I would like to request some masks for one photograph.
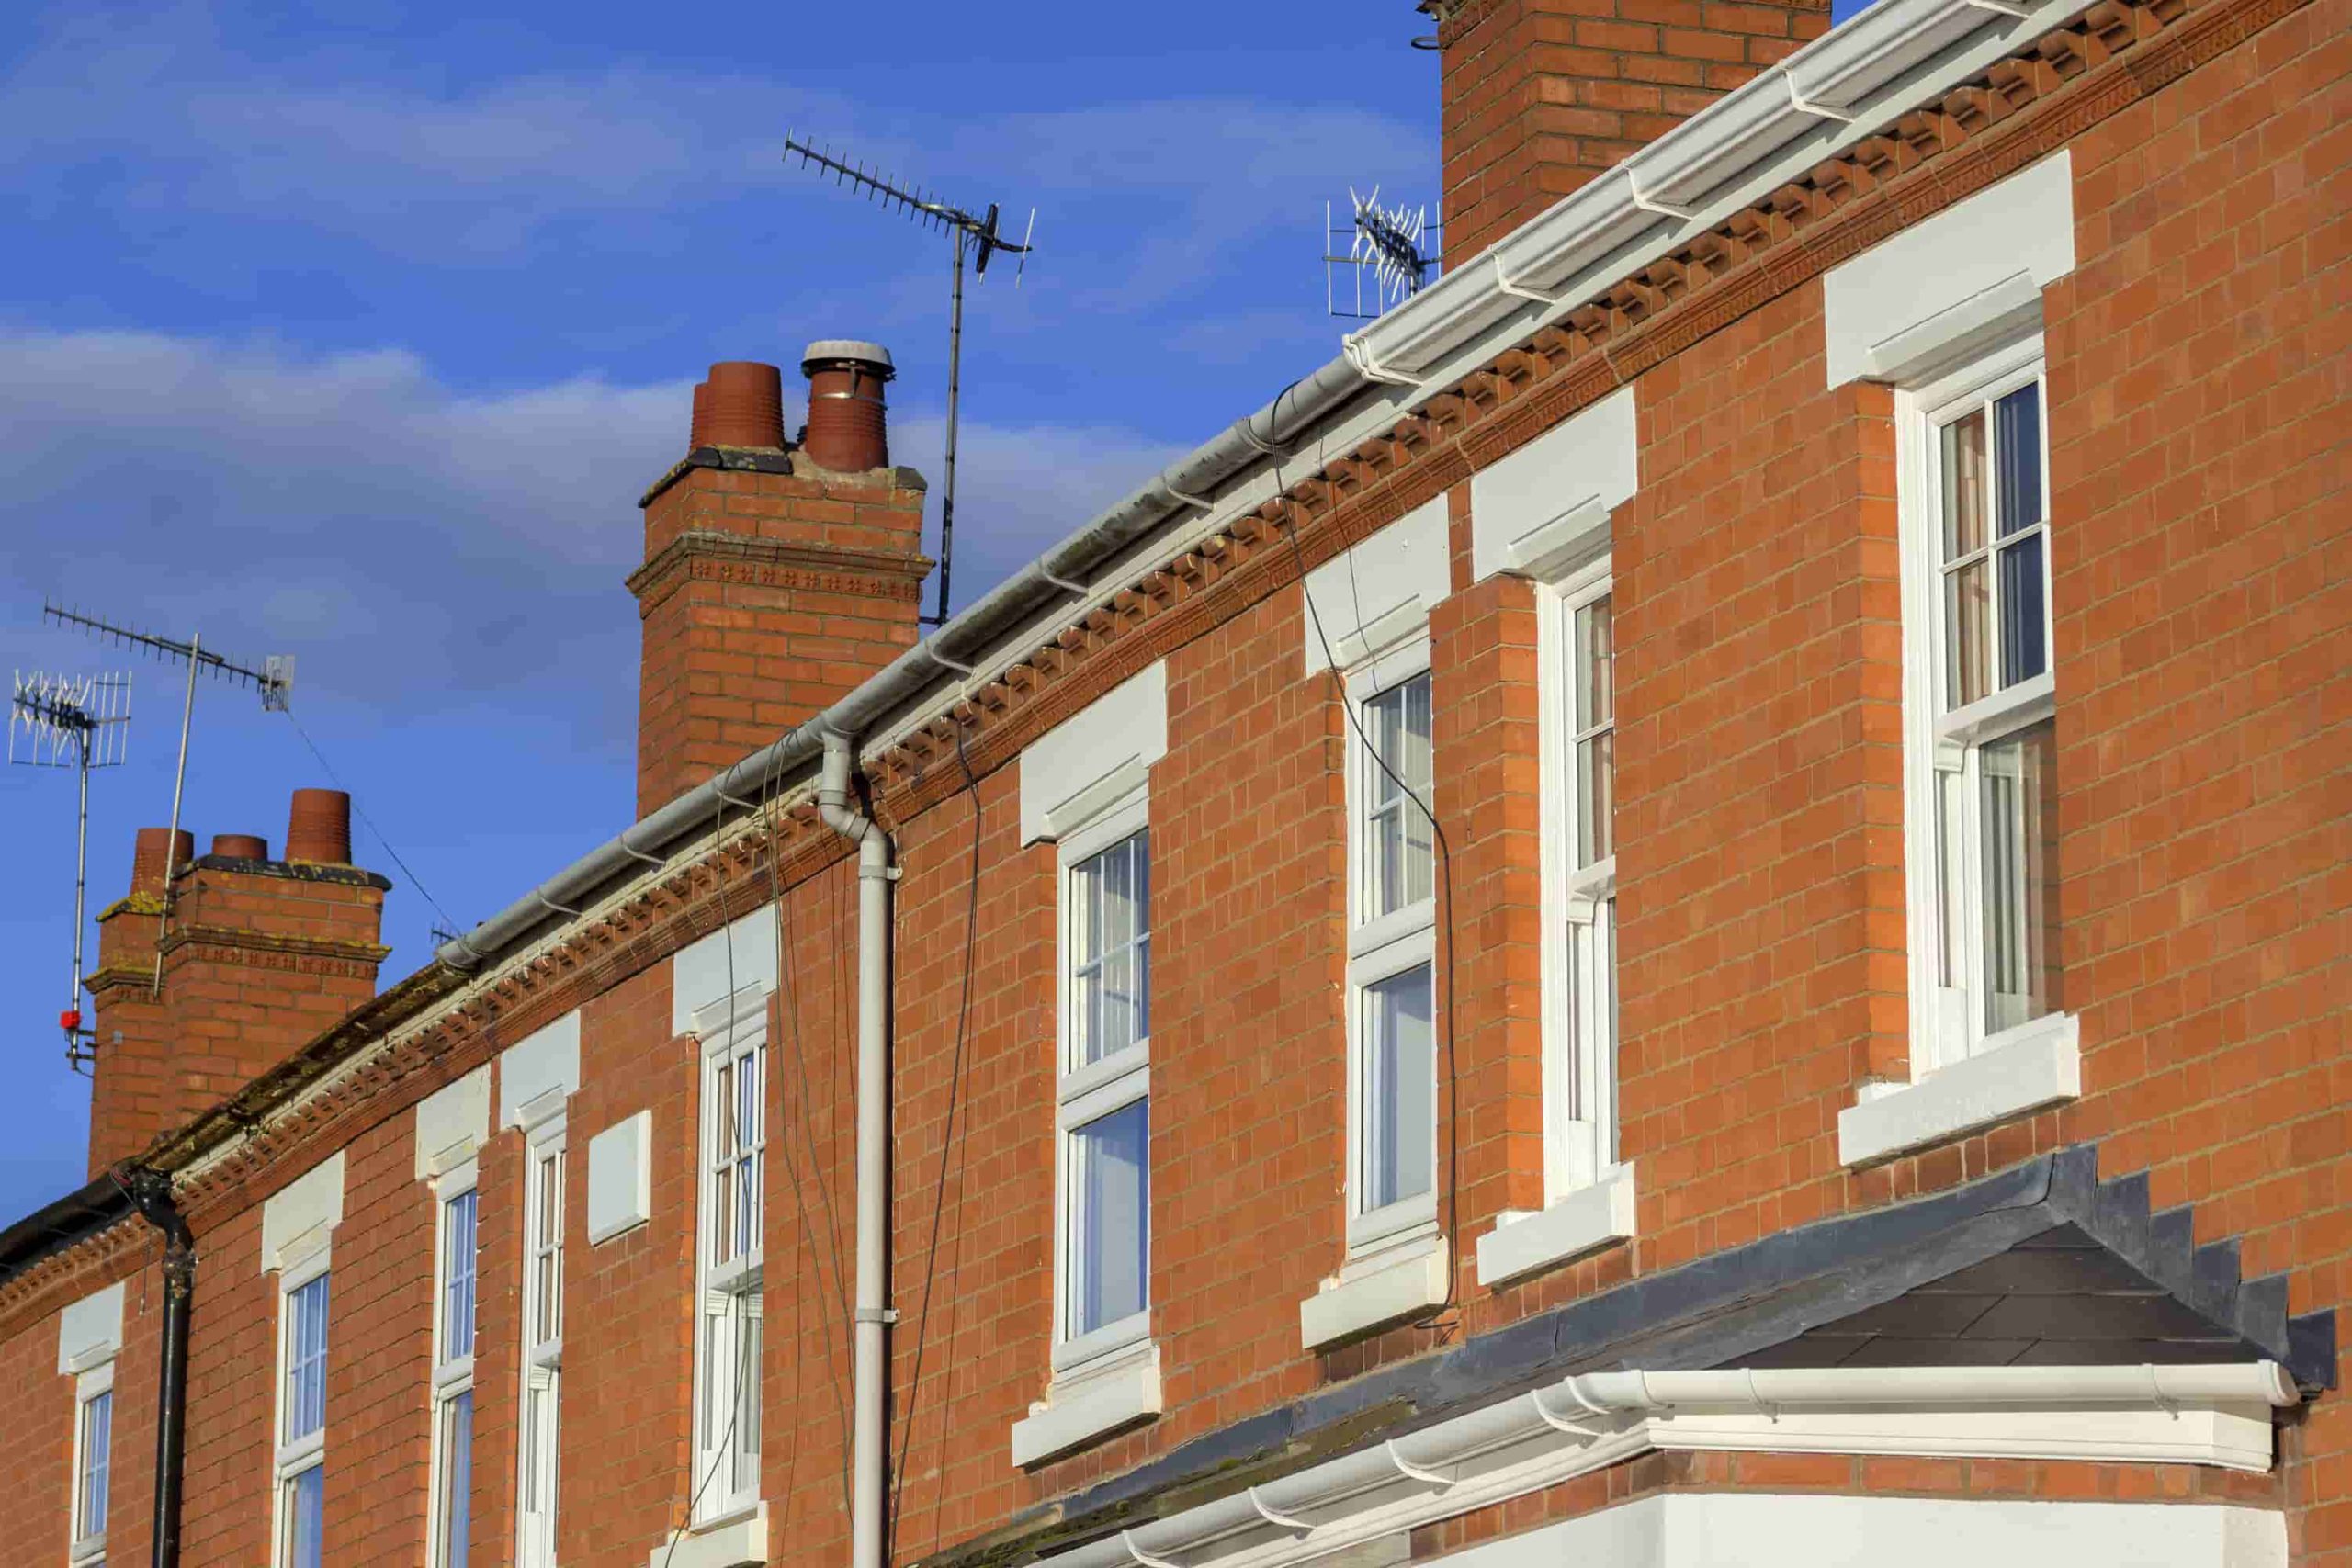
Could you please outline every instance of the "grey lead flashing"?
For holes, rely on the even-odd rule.
[[[1375,1440],[1416,1430],[1571,1373],[1622,1370],[1696,1370],[1740,1363],[1767,1348],[1894,1301],[1908,1292],[2057,1232],[2077,1230],[2241,1340],[2246,1352],[2278,1359],[2307,1392],[2335,1385],[2335,1314],[2287,1317],[2283,1276],[2239,1282],[2234,1241],[2194,1247],[2188,1210],[2149,1213],[2145,1175],[2098,1182],[2096,1145],[2076,1145],[1939,1194],[1778,1233],[1468,1339],[1447,1350],[1373,1372],[1197,1438],[1127,1472],[1032,1510],[1001,1529],[924,1560],[929,1568],[1022,1563],[1145,1519],[1169,1515]]]

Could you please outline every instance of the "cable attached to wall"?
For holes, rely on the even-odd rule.
[[[1445,1298],[1428,1315],[1412,1321],[1415,1328],[1447,1330],[1444,1316],[1457,1305],[1460,1262],[1456,1242],[1459,1179],[1459,1092],[1453,933],[1455,908],[1451,845],[1431,805],[1408,785],[1373,745],[1348,693],[1346,678],[1307,584],[1307,572],[1295,522],[1281,499],[1286,491],[1279,456],[1270,455],[1275,486],[1277,516],[1292,554],[1308,618],[1325,655],[1327,670],[1347,722],[1363,750],[1397,791],[1414,803],[1430,823],[1438,854],[1444,918],[1437,922],[1440,949],[1438,967],[1444,976],[1445,1124],[1447,1149],[1445,1217],[1440,1231],[1448,1247]],[[1431,700],[1431,745],[1434,753],[1435,704]],[[1355,892],[1351,886],[1344,897],[1351,901]]]
[[[973,982],[982,836],[981,806],[978,796],[976,775],[969,762],[962,723],[955,724],[956,752],[971,809],[971,829],[963,962],[955,1044],[952,1057],[948,1106],[921,1304],[920,1318],[900,1437],[899,1460],[892,1477],[887,1525],[887,1557],[895,1559],[902,1495],[922,1386],[923,1363],[933,1324],[932,1306],[947,1195],[948,1172],[956,1160]],[[961,1233],[960,1222],[957,1235],[959,1269]]]

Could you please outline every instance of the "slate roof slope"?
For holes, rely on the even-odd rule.
[[[1748,1367],[2168,1364],[2278,1360],[2307,1393],[2335,1385],[2335,1314],[2288,1315],[2285,1276],[2241,1280],[2234,1238],[2197,1246],[2192,1208],[2151,1212],[2145,1174],[2098,1182],[2096,1145],[2067,1148],[1942,1193],[1785,1231],[1608,1291],[1465,1341],[1442,1353],[1371,1373],[1196,1438],[1135,1470],[1041,1507],[995,1534],[931,1560],[935,1563],[1020,1561],[1198,1504],[1384,1438],[1435,1423],[1576,1372]]]

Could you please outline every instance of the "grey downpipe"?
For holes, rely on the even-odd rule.
[[[152,1568],[178,1568],[180,1551],[190,1312],[195,1281],[196,1256],[193,1235],[176,1207],[169,1176],[148,1167],[134,1166],[118,1179],[123,1190],[143,1219],[164,1235],[164,1302],[152,1540]]]
[[[895,1315],[888,1308],[888,1140],[890,1124],[889,1000],[892,871],[888,835],[858,807],[851,788],[852,740],[845,735],[825,734],[817,805],[825,825],[858,847],[857,1063],[855,1157],[855,1245],[853,1347],[853,1426],[852,1568],[883,1568],[886,1535],[885,1330]]]
[[[558,918],[571,918],[606,886],[653,863],[681,840],[709,831],[714,815],[728,805],[759,800],[781,779],[815,762],[828,736],[864,736],[891,714],[915,704],[944,679],[955,679],[986,659],[996,642],[1050,604],[1091,593],[1091,576],[1152,531],[1193,510],[1175,496],[1204,494],[1278,452],[1286,452],[1309,434],[1317,423],[1364,393],[1371,383],[1345,355],[1330,361],[1156,476],[993,589],[822,713],[650,814],[467,933],[440,945],[435,956],[452,970],[472,973]]]

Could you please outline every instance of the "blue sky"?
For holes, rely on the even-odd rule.
[[[629,820],[637,629],[622,580],[642,549],[635,498],[684,446],[688,388],[716,358],[796,359],[813,337],[872,337],[895,352],[894,456],[935,473],[944,384],[947,243],[784,166],[782,137],[798,128],[967,203],[1037,209],[1038,252],[1018,290],[994,267],[967,310],[957,601],[967,600],[1182,450],[1337,351],[1318,258],[1325,201],[1376,183],[1389,197],[1435,198],[1437,57],[1408,47],[1428,22],[1405,0],[1302,0],[1238,10],[1090,4],[487,7],[417,4],[104,6],[81,0],[0,17],[0,201],[13,216],[0,299],[0,668],[100,671],[126,657],[39,625],[44,595],[248,657],[295,655],[299,715],[345,784],[456,924],[475,921]],[[0,1102],[0,1221],[82,1181],[88,1089],[64,1067],[53,1021],[67,987],[72,863],[70,777],[17,767],[0,773],[13,851],[0,874],[0,1041],[11,1091]],[[200,689],[184,821],[197,832],[256,831],[282,848],[288,791],[330,781],[288,724],[237,690]],[[133,829],[168,818],[178,690],[175,671],[138,664],[130,761],[93,784],[93,908],[124,889]],[[357,858],[393,875],[386,981],[426,961],[436,914],[364,825]]]

